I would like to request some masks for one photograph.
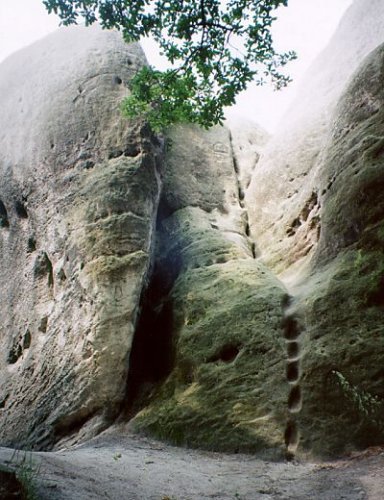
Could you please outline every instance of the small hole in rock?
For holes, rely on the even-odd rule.
[[[14,207],[15,205],[15,210],[17,214],[20,218],[28,218],[28,214],[26,209],[24,205],[21,201],[16,201]]]
[[[1,400],[0,401],[0,409],[4,408],[6,404],[9,397],[9,394],[8,394]]]
[[[1,199],[0,202],[0,227],[9,227],[9,223],[7,211],[5,206]]]
[[[46,333],[48,324],[48,318],[49,317],[45,316],[41,318],[40,323],[38,328],[42,333]]]
[[[289,421],[286,428],[284,437],[286,446],[288,447],[293,445],[294,446],[298,444],[299,436],[297,425],[294,421]]]
[[[298,342],[291,342],[287,343],[287,350],[288,358],[290,359],[294,359],[298,357],[300,353],[300,347]]]
[[[9,352],[8,354],[7,361],[10,364],[15,364],[18,360],[22,354],[22,347],[19,342],[16,344],[15,344]]]
[[[283,323],[284,333],[285,338],[289,340],[294,340],[298,338],[300,334],[300,329],[297,320],[292,317],[289,316],[284,319]]]
[[[227,363],[232,362],[237,356],[239,354],[240,348],[238,345],[228,344],[222,347],[219,352],[211,357],[206,361],[211,362],[223,361]]]
[[[24,336],[23,343],[23,349],[28,349],[30,347],[31,343],[31,334],[29,330],[27,330]]]
[[[282,308],[284,309],[290,306],[292,302],[292,297],[290,295],[286,294],[285,293],[282,299]]]
[[[58,278],[62,281],[66,281],[67,279],[66,273],[65,273],[64,269],[60,269],[58,273]]]
[[[27,245],[28,252],[34,252],[36,249],[36,239],[35,241],[34,237],[29,237],[28,240],[28,247]]]
[[[122,84],[122,79],[118,76],[114,76],[113,79],[113,83],[118,85]]]

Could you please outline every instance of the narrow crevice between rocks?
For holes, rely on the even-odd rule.
[[[293,300],[291,296],[286,295],[282,303],[283,317],[283,321],[282,325],[284,337],[286,341],[287,356],[286,367],[286,379],[289,386],[289,392],[287,404],[288,416],[284,437],[286,449],[286,458],[291,461],[294,457],[300,440],[300,436],[297,417],[302,407],[302,393],[300,385],[300,379],[301,341],[300,339],[303,332],[303,329],[298,320],[292,313],[290,309]]]
[[[161,255],[162,242],[162,222],[172,215],[174,211],[166,204],[165,197],[161,197],[158,207],[158,212],[156,226],[157,241],[154,249],[154,261],[149,274],[148,285],[142,293],[136,330],[134,336],[130,355],[125,398],[123,402],[119,419],[126,420],[132,418],[151,401],[157,389],[173,370],[175,359],[173,305],[169,294],[180,271],[181,263],[173,253]],[[225,346],[208,361],[213,362],[232,362],[237,356],[240,349],[238,345]],[[239,178],[239,170],[234,153],[230,136],[231,153],[237,188],[237,197],[240,208],[244,211],[244,191]],[[256,258],[256,246],[250,235],[247,213],[245,213],[244,236],[249,239],[249,244],[253,257]]]
[[[256,244],[252,237],[251,232],[250,226],[248,220],[248,212],[246,208],[245,201],[245,192],[246,186],[243,185],[240,179],[240,168],[238,164],[236,156],[234,152],[233,141],[232,135],[230,130],[228,129],[232,161],[233,161],[233,166],[237,189],[237,197],[240,208],[245,211],[245,221],[246,221],[244,229],[245,236],[248,238],[253,259],[256,259]]]
[[[140,302],[140,310],[130,355],[125,398],[123,402],[119,419],[128,420],[132,418],[150,402],[156,390],[171,372],[174,366],[175,355],[173,334],[174,330],[173,304],[169,294],[178,275],[180,268],[180,263],[174,261],[169,258],[161,258],[156,252],[156,246],[154,250],[155,255],[154,262],[149,273],[148,286],[143,290]],[[161,239],[161,222],[167,217],[168,211],[160,200],[156,226],[157,239]]]

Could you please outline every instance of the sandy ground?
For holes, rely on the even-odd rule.
[[[341,460],[319,464],[287,462],[273,463],[247,455],[229,455],[176,448],[142,437],[113,434],[99,437],[82,446],[55,452],[33,453],[27,455],[40,470],[36,478],[38,498],[44,500],[75,500],[108,499],[137,500],[199,500],[208,499],[231,500],[277,499],[314,500],[360,500],[365,499],[384,500],[384,449],[376,448]],[[0,464],[8,465],[25,455],[20,452],[15,459],[14,450],[0,447]]]

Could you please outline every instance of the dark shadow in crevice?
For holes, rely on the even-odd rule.
[[[167,377],[173,369],[175,356],[173,338],[173,305],[171,301],[167,300],[155,306],[147,297],[143,300],[142,310],[133,341],[131,350],[126,390],[126,395],[121,414],[124,419],[133,417],[141,409],[149,403],[153,392]],[[151,285],[148,291],[149,297],[153,292]]]
[[[283,321],[283,325],[284,337],[288,340],[295,340],[299,337],[301,333],[301,329],[300,326],[295,318],[291,316],[286,316]]]
[[[236,344],[233,344],[229,343],[231,344],[226,344],[214,355],[209,358],[208,358],[207,362],[215,362],[222,361],[228,363],[229,363],[235,360],[235,359],[238,355],[240,351],[241,346]]]
[[[125,420],[131,418],[141,409],[149,403],[154,392],[173,370],[175,359],[174,333],[175,329],[174,320],[174,307],[170,292],[180,271],[181,263],[170,254],[159,256],[163,235],[161,222],[169,216],[170,210],[166,203],[160,202],[158,210],[157,225],[157,253],[148,285],[143,291],[140,303],[140,311],[134,336],[130,355],[125,398],[122,405],[120,418]]]
[[[26,208],[23,202],[19,200],[17,200],[14,205],[16,213],[20,218],[27,219],[28,217],[27,209]]]
[[[5,206],[1,199],[0,201],[0,227],[7,228],[9,227],[9,223],[8,214]]]

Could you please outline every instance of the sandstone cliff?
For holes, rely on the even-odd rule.
[[[350,78],[366,55],[383,41],[384,37],[381,0],[355,0],[342,19],[336,32],[326,48],[313,63],[299,88],[297,97],[281,122],[277,131],[269,142],[261,158],[246,194],[246,200],[249,211],[251,229],[267,263],[279,273],[285,271],[291,264],[297,264],[314,251],[320,230],[319,213],[319,193],[314,174],[326,143],[335,107]]]
[[[156,147],[151,142],[151,136],[140,123],[127,124],[120,115],[119,106],[128,80],[146,60],[138,45],[125,45],[118,33],[104,32],[96,27],[63,29],[11,57],[2,64],[0,76],[1,116],[0,256],[2,272],[0,291],[0,340],[1,344],[0,377],[0,434],[2,443],[23,446],[46,447],[75,431],[90,435],[108,425],[116,416],[124,397],[129,354],[137,318],[139,297],[148,272],[159,189],[156,161]]]
[[[172,357],[168,373],[163,373],[164,383],[150,395],[151,402],[134,418],[134,427],[179,444],[228,451],[255,451],[275,456],[284,454],[284,433],[287,421],[288,386],[285,376],[285,345],[281,333],[282,311],[281,304],[286,295],[285,288],[261,262],[256,260],[254,245],[249,236],[248,216],[242,201],[242,179],[246,178],[249,164],[241,159],[241,143],[224,128],[217,127],[207,132],[185,125],[170,132],[171,147],[167,154],[163,178],[163,189],[158,220],[156,264],[151,309],[155,319],[142,333],[148,332],[147,343],[137,369],[153,363],[148,356],[148,349],[161,329],[168,330]],[[249,146],[250,154],[263,140],[263,134],[254,127]],[[141,373],[135,384],[151,381],[147,374]],[[159,346],[156,356],[162,356]]]
[[[186,125],[169,130],[164,144],[141,123],[122,119],[118,108],[130,78],[146,59],[137,45],[124,45],[117,33],[81,28],[62,30],[8,59],[1,67],[0,84],[2,134],[0,138],[0,259],[3,276],[0,286],[0,438],[2,444],[43,448],[84,440],[113,424],[123,433],[135,429],[177,444],[219,450],[256,452],[271,457],[298,455],[327,456],[383,442],[384,374],[382,367],[384,283],[383,248],[384,239],[383,162],[383,46],[365,56],[384,39],[378,0],[355,0],[330,44],[312,68],[302,95],[271,140],[255,124],[234,124],[205,131]]]

